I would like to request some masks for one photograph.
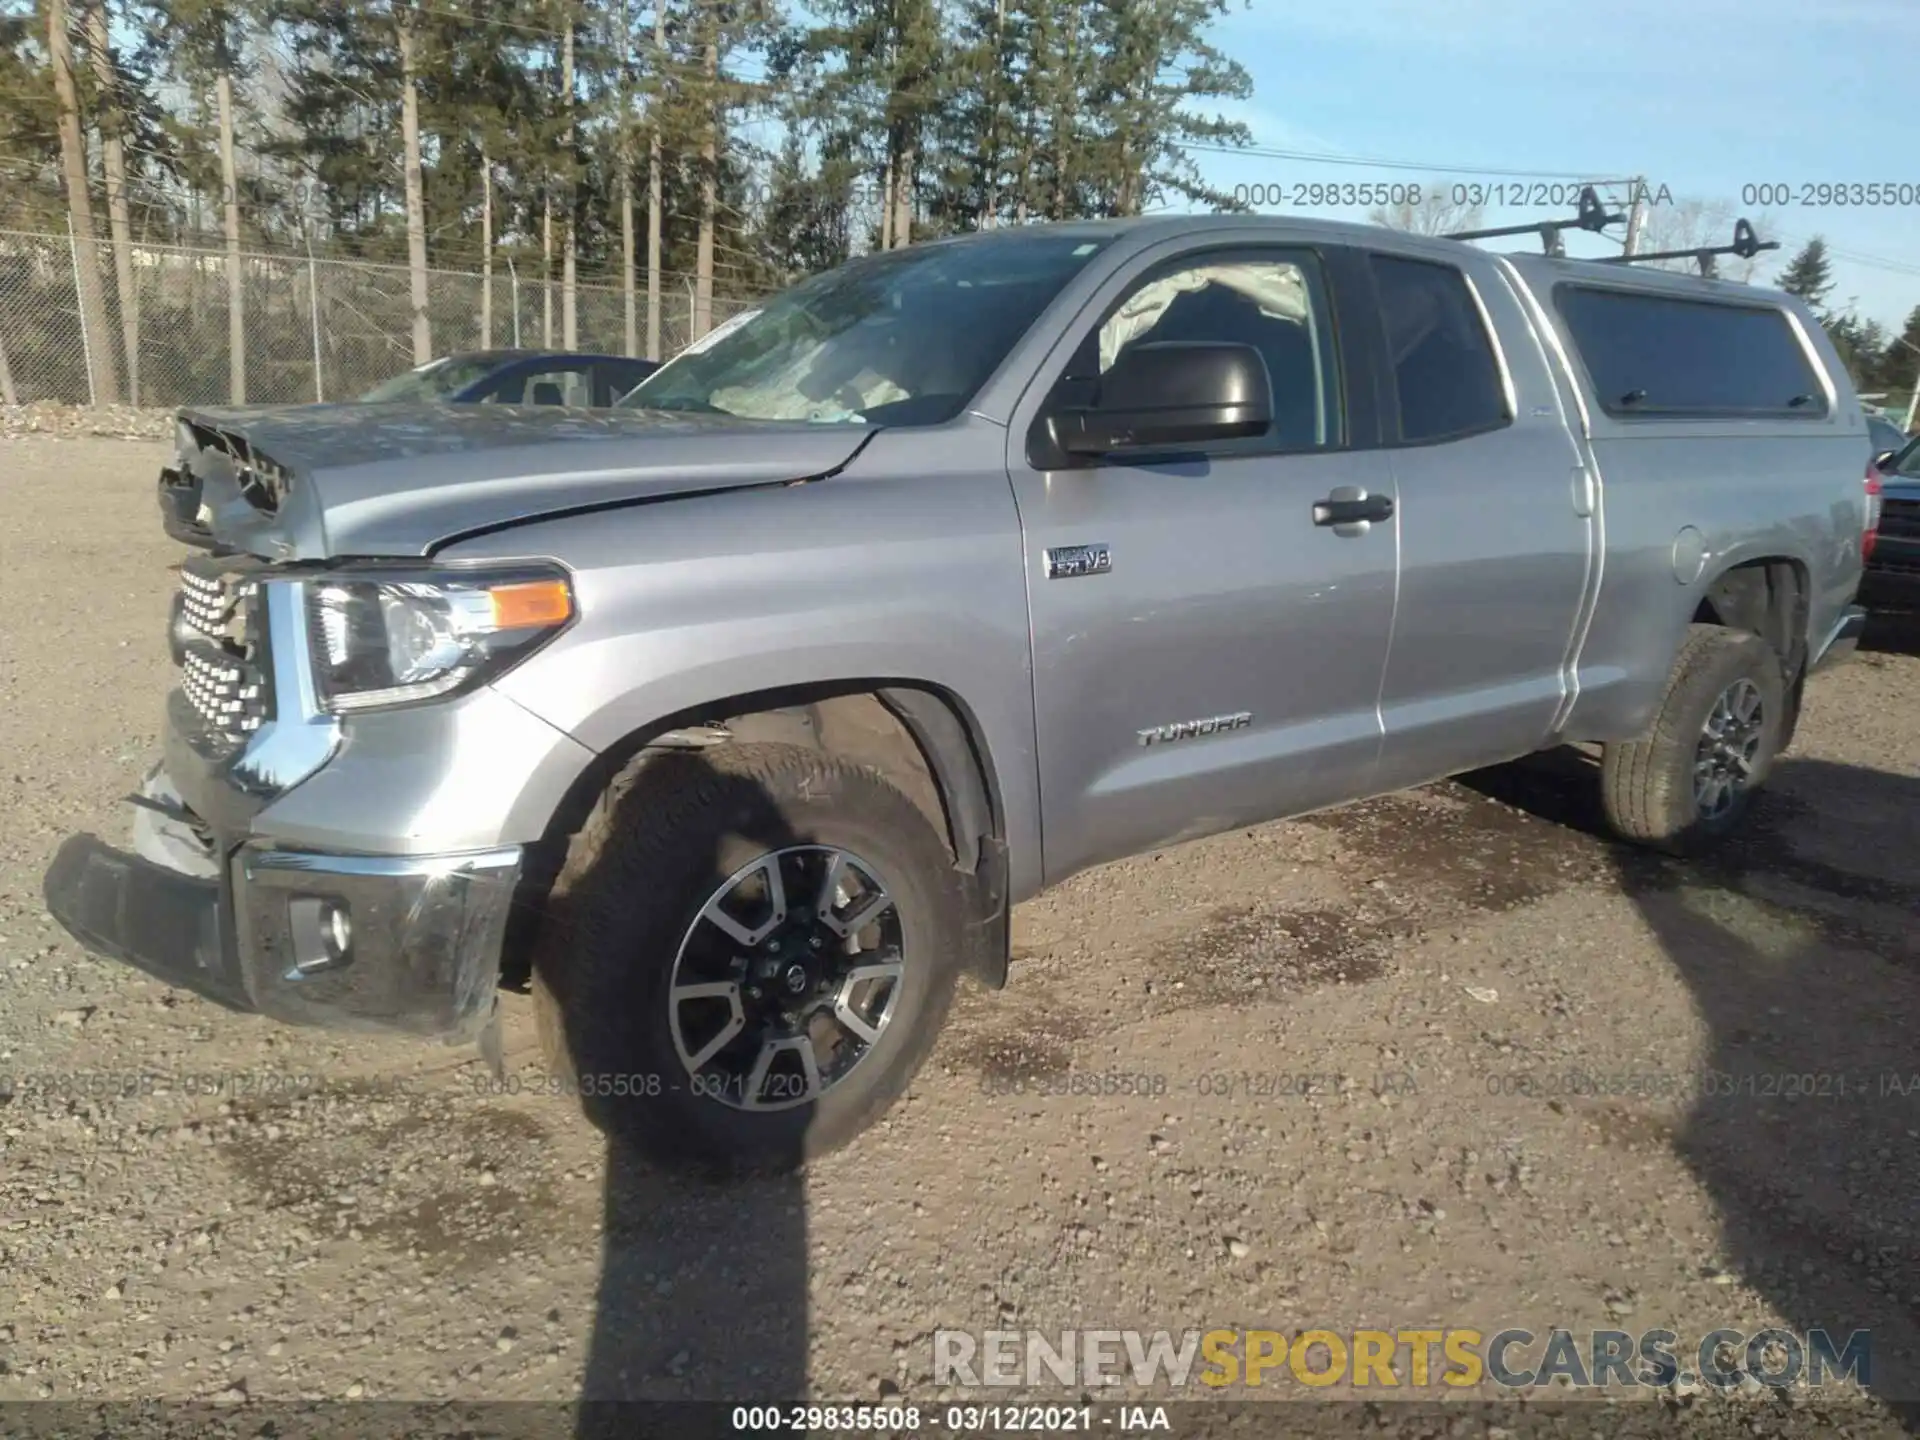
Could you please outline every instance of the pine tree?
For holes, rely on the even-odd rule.
[[[1827,300],[1834,284],[1827,247],[1823,238],[1816,236],[1807,241],[1800,251],[1796,253],[1776,282],[1778,288],[1805,300],[1818,316],[1825,317]]]

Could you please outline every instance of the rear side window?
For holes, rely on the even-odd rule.
[[[1557,289],[1557,305],[1604,409],[1612,415],[1656,414],[1666,416],[1780,415],[1819,418],[1828,413],[1823,387],[1788,319],[1779,309],[1563,285]]]
[[[1398,403],[1401,440],[1406,443],[1435,443],[1505,426],[1509,419],[1494,349],[1463,275],[1450,265],[1375,254],[1371,259]]]

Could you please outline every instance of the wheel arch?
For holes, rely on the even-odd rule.
[[[968,897],[970,972],[993,989],[1005,984],[1008,955],[1009,870],[1006,809],[1002,782],[979,719],[957,693],[931,682],[891,676],[776,687],[714,697],[636,727],[602,750],[569,786],[539,841],[530,847],[524,902],[517,909],[523,927],[535,925],[570,842],[618,778],[660,752],[734,743],[773,742],[820,748],[871,766],[912,799],[943,839]],[[525,927],[509,939],[509,950],[518,962],[531,951]]]
[[[1748,631],[1766,640],[1779,658],[1787,684],[1787,711],[1780,749],[1788,748],[1796,730],[1807,671],[1812,590],[1811,570],[1801,557],[1773,554],[1738,559],[1721,567],[1702,587],[1690,622]]]

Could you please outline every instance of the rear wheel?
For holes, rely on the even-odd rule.
[[[1677,658],[1653,726],[1644,738],[1606,745],[1602,768],[1603,799],[1609,823],[1622,837],[1676,854],[1706,849],[1738,829],[1783,744],[1789,719],[1787,691],[1778,657],[1765,639],[1747,632],[1706,625],[1692,626]]]
[[[802,746],[741,745],[650,758],[616,783],[572,846],[535,953],[535,999],[548,1066],[574,1086],[594,1123],[661,1159],[736,1171],[783,1170],[844,1144],[877,1119],[902,1092],[928,1053],[947,1012],[961,963],[964,917],[957,877],[943,842],[913,802],[872,770]]]

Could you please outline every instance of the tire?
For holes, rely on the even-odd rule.
[[[1605,746],[1601,774],[1604,809],[1611,827],[1623,839],[1674,854],[1693,854],[1708,850],[1739,829],[1784,742],[1789,719],[1787,690],[1780,662],[1772,647],[1757,634],[1695,623],[1683,641],[1651,730],[1640,739]],[[1716,813],[1703,810],[1695,786],[1695,767],[1706,726],[1717,702],[1744,681],[1758,693],[1760,710],[1745,781]]]
[[[902,1093],[929,1053],[946,1015],[965,956],[963,893],[945,843],[913,802],[873,770],[807,747],[743,743],[642,758],[616,779],[570,847],[533,951],[533,990],[541,1044],[550,1070],[600,1129],[662,1163],[728,1174],[782,1172],[840,1147],[874,1123]],[[832,860],[809,847],[833,847],[866,869],[833,874],[873,874],[894,907],[860,934],[892,933],[902,962],[876,1036],[839,1079],[814,1098],[785,1099],[827,1072],[819,1046],[806,1042],[819,1074],[798,1076],[798,1051],[782,1053],[785,1070],[760,1077],[761,1094],[788,1107],[750,1110],[729,1102],[755,1080],[696,1079],[687,1062],[686,1000],[676,1008],[668,999],[683,950],[711,965],[788,964],[761,954],[791,932],[783,928],[756,949],[711,929],[709,901],[730,882],[764,886],[767,855],[792,878],[796,864],[826,871]],[[748,988],[754,970],[718,1008],[748,1020],[720,1058],[755,1045],[756,1023],[745,996],[779,991],[774,983]],[[830,943],[811,958],[823,965],[852,963],[834,951],[851,947],[829,933]],[[812,922],[808,895],[787,898],[795,926]],[[808,958],[805,941],[789,941],[788,957]],[[852,1036],[827,1013],[826,1026]],[[888,993],[880,980],[867,993]]]

